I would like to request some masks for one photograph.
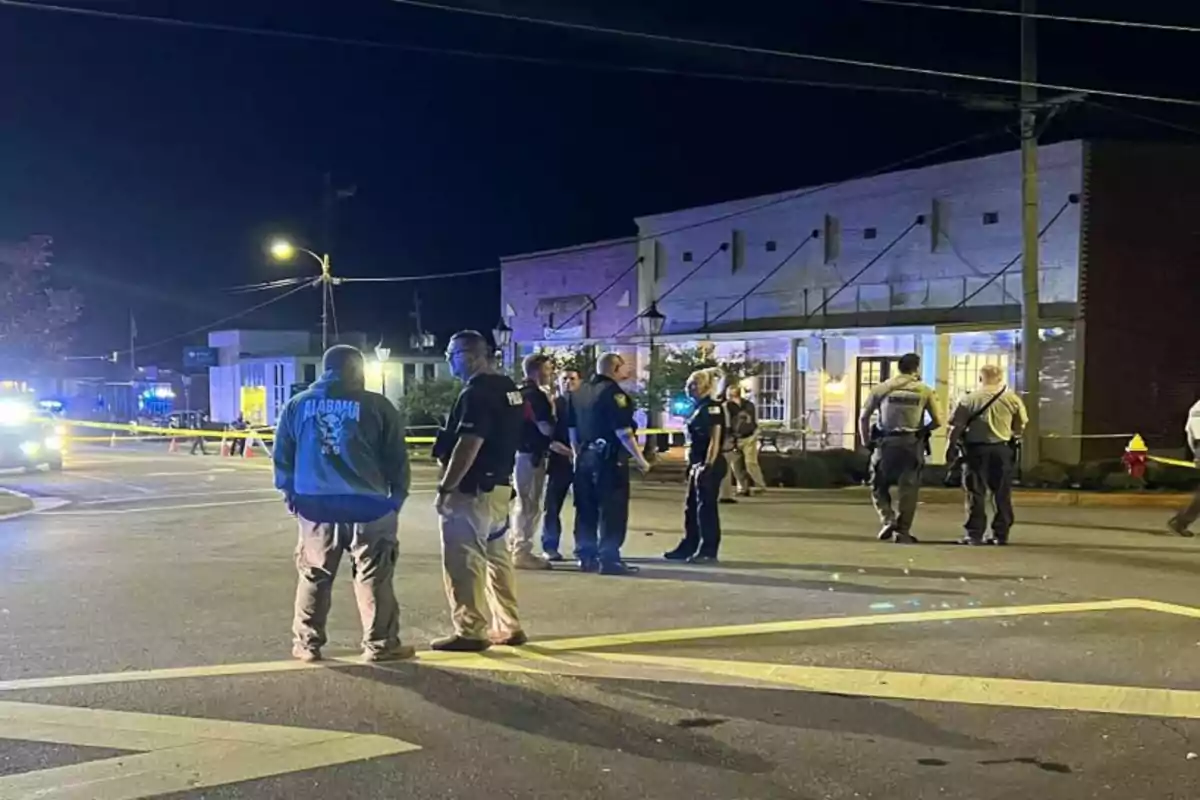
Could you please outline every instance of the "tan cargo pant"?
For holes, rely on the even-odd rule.
[[[547,472],[547,459],[544,455],[538,458],[526,453],[517,452],[514,470],[514,486],[516,494],[512,516],[511,549],[515,556],[533,555],[534,539],[540,532],[544,509],[543,509]]]
[[[326,644],[326,624],[331,605],[332,588],[344,551],[350,555],[354,589],[363,629],[363,650],[384,651],[399,644],[399,608],[393,586],[397,549],[398,516],[394,512],[368,523],[316,523],[298,516],[299,537],[295,557],[299,578],[295,600],[293,632],[295,645],[304,649],[317,649]]]
[[[455,492],[446,497],[443,515],[439,519],[443,551],[444,580],[455,632],[460,636],[473,639],[488,639],[490,615],[491,629],[504,635],[521,629],[515,590],[515,573],[505,537],[509,523],[510,487],[498,486],[490,492],[474,494]]]
[[[728,458],[732,472],[740,494],[749,494],[752,488],[766,489],[766,481],[759,462],[758,434],[749,437],[738,439],[735,444],[734,449]]]

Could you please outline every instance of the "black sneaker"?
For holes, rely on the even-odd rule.
[[[583,573],[598,573],[600,570],[600,564],[598,560],[593,558],[588,558],[579,560],[579,571]]]
[[[997,546],[1007,546],[1008,542],[1008,535],[998,536],[994,534],[989,534],[983,538],[983,544]]]
[[[552,563],[556,563],[564,561],[564,558],[562,554],[556,550],[544,550],[543,556],[545,560]]]
[[[687,561],[692,557],[688,552],[677,548],[664,554],[663,558],[669,561]]]
[[[956,544],[967,546],[981,546],[990,543],[982,538],[979,538],[967,535],[956,541]]]
[[[721,504],[736,504],[738,501],[734,498],[728,497],[730,498],[722,498],[717,501]]]
[[[457,652],[482,652],[490,648],[491,642],[485,639],[475,639],[455,634],[433,640],[430,645],[431,649],[436,651]]]
[[[881,528],[877,535],[877,539],[880,541],[891,541],[895,535],[896,531],[894,523],[888,523]]]
[[[896,532],[892,540],[895,544],[915,544],[919,542],[917,538],[909,533]]]
[[[638,567],[619,561],[613,562],[605,562],[600,564],[599,571],[601,575],[620,576],[637,574],[640,571]]]
[[[717,556],[705,555],[696,555],[687,559],[687,563],[698,565],[714,565],[719,563]]]

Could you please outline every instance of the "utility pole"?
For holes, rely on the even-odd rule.
[[[321,257],[322,308],[321,321],[322,341],[322,354],[329,348],[328,331],[329,307],[333,289],[333,282],[330,269],[330,259],[327,252]]]
[[[1023,383],[1028,420],[1022,439],[1022,469],[1029,470],[1040,462],[1040,371],[1039,242],[1039,220],[1037,114],[1038,92],[1033,83],[1037,81],[1036,19],[1032,16],[1036,11],[1036,0],[1021,0],[1021,70],[1020,119],[1022,175],[1022,220],[1023,242],[1022,277],[1022,355]]]

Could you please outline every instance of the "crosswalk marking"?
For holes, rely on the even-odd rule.
[[[0,777],[0,800],[133,800],[175,792],[207,788],[332,765],[412,752],[420,746],[390,737],[251,723],[0,701],[0,738],[136,751],[134,754]]]

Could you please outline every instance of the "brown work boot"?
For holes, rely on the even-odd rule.
[[[322,655],[319,648],[315,647],[308,647],[297,644],[293,646],[292,653],[293,657],[302,662],[307,663],[314,663],[322,660]]]
[[[489,637],[492,644],[515,647],[523,646],[528,643],[528,638],[525,632],[521,628],[511,632],[493,631]]]
[[[524,570],[541,571],[550,570],[552,567],[549,561],[538,557],[530,553],[516,553],[513,557],[513,564],[516,569]]]
[[[379,663],[392,662],[413,659],[416,655],[416,649],[412,646],[398,643],[387,648],[380,650],[364,649],[362,659],[364,663]]]

